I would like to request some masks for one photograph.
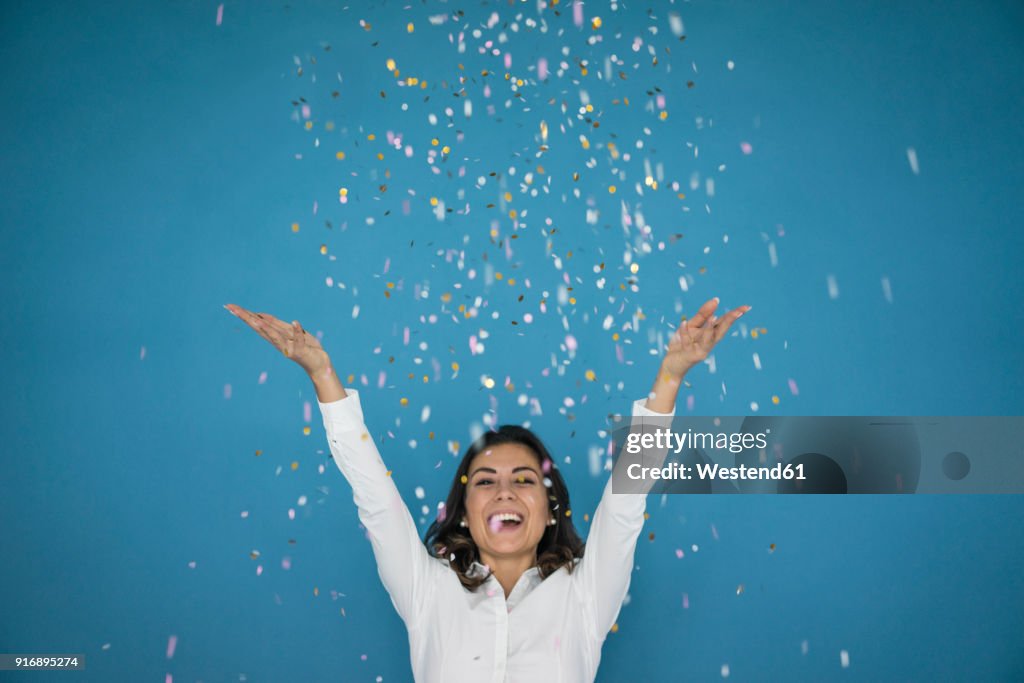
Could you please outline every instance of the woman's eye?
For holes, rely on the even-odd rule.
[[[481,479],[476,482],[476,486],[477,485],[491,484],[491,480],[487,479]]]
[[[518,482],[516,483],[527,484],[534,484],[535,482],[534,480],[527,478],[523,478],[521,477],[516,480]]]

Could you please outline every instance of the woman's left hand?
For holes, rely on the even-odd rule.
[[[691,319],[683,321],[672,337],[662,362],[662,371],[677,379],[681,379],[689,369],[706,359],[713,348],[727,333],[731,325],[746,312],[751,310],[751,306],[739,306],[718,319],[714,314],[719,302],[716,298],[707,301]]]

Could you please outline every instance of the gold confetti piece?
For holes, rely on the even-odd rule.
[[[655,534],[654,532],[650,532],[649,535],[649,540],[653,542],[655,538]]]
[[[571,509],[567,509],[565,512],[565,516],[567,517],[571,517],[572,512]]]
[[[373,133],[367,135],[367,140],[372,141],[376,140],[375,139],[375,134],[371,134]]]
[[[456,372],[459,370],[459,364],[456,362],[452,362],[451,365],[451,369]]]
[[[433,138],[431,141],[431,145],[433,146],[437,146],[440,144],[438,139],[437,138]]]
[[[408,33],[413,33],[414,31],[414,24],[411,22],[409,22],[406,27]]]
[[[772,553],[774,552],[776,548],[776,544],[772,543],[769,546],[769,552]]]
[[[255,451],[255,456],[258,457],[262,455],[262,450],[259,450],[259,449]]]
[[[348,192],[348,189],[344,187],[340,188],[339,189],[339,195],[342,196],[347,196]]]
[[[341,151],[337,151],[339,152],[336,152],[336,159],[340,160],[344,160],[346,155],[345,156],[345,152]]]
[[[299,224],[297,223],[293,223],[291,227],[292,231],[294,232],[298,232],[299,230]]]
[[[437,197],[431,197],[430,200],[430,204],[432,207],[436,207],[438,205],[439,201]]]
[[[306,121],[304,125],[305,129],[307,130],[311,130],[313,126],[313,122],[311,121]]]
[[[326,255],[328,250],[327,251],[327,246],[323,243],[320,247],[320,252],[322,255]]]
[[[450,153],[450,147],[446,145],[442,147],[442,153],[446,155]]]
[[[311,428],[308,426],[304,426],[303,429],[303,434],[307,436],[311,434]]]
[[[504,195],[505,202],[506,201],[511,201],[512,199],[512,195],[511,193],[506,191]]]
[[[403,398],[400,399],[400,405],[405,406],[407,406],[409,402],[408,399],[403,397]]]
[[[650,519],[650,515],[648,512],[644,512],[644,519],[645,521]]]
[[[584,516],[584,520],[585,522],[589,522],[589,514],[585,514]]]
[[[612,338],[614,341],[618,341],[620,337],[619,333],[615,332],[617,333],[613,333]]]
[[[611,633],[616,633],[619,629],[618,623],[614,623],[611,628]]]
[[[489,389],[493,388],[495,385],[495,381],[491,378],[490,377],[486,377],[483,382],[485,386]]]
[[[298,469],[299,465],[300,464],[296,461],[295,461],[291,463],[291,468],[293,471]]]
[[[660,112],[659,116],[661,120],[666,120],[668,117],[668,112],[664,110]]]
[[[391,470],[387,470],[386,475],[386,476],[391,477],[393,471]]]
[[[608,188],[608,192],[611,194],[615,194],[617,190],[616,186],[611,184]]]
[[[585,376],[588,381],[595,381],[596,377],[596,376],[593,370],[588,369],[585,373]]]
[[[772,403],[776,405],[780,404],[780,399],[777,395],[773,395],[771,398]]]
[[[637,263],[633,263],[632,265],[631,263],[630,269],[631,273],[635,274],[637,273],[639,269],[639,265]]]
[[[460,479],[461,483],[465,485],[466,484],[468,483],[468,478],[466,475],[462,475]]]
[[[386,62],[386,67],[388,71],[394,71],[396,68],[396,63],[394,59],[393,59],[388,58]]]

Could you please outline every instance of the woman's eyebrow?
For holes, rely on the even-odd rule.
[[[497,474],[497,470],[489,467],[479,467],[469,474],[470,479],[478,473],[483,472]],[[538,472],[533,467],[525,466],[519,466],[512,470],[513,473],[525,470],[532,472],[539,476]]]

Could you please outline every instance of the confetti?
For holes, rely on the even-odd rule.
[[[909,146],[906,151],[907,156],[908,160],[911,170],[914,175],[919,175],[919,170],[918,159],[917,154],[915,149]]]
[[[173,658],[175,651],[178,639],[176,635],[169,635],[166,651],[166,655],[167,659]]]

